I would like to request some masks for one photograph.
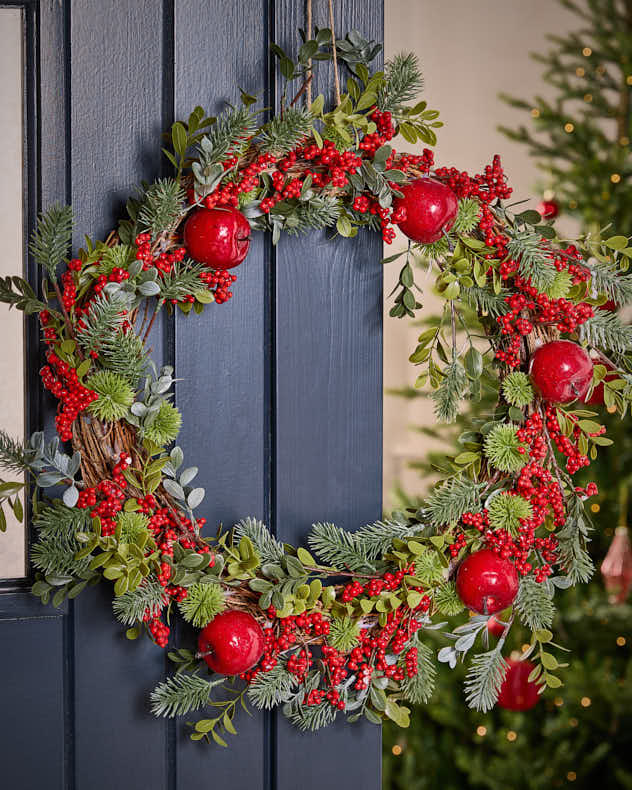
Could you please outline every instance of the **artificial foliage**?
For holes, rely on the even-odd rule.
[[[56,207],[43,215],[31,249],[45,276],[40,300],[19,277],[2,280],[1,299],[39,317],[47,355],[41,382],[58,401],[55,439],[37,433],[21,446],[2,436],[0,459],[32,479],[37,574],[32,591],[56,606],[98,581],[113,585],[113,610],[132,640],[145,633],[162,649],[169,644],[170,618],[179,613],[201,631],[197,651],[189,645],[168,651],[177,672],[151,693],[155,715],[175,716],[209,710],[193,724],[192,738],[226,745],[240,707],[279,708],[302,730],[316,730],[340,717],[410,725],[410,704],[430,700],[438,661],[453,667],[466,660],[465,700],[476,711],[493,708],[507,669],[504,649],[515,618],[535,624],[548,619],[554,593],[590,577],[589,520],[583,506],[595,487],[576,488],[571,477],[609,443],[594,413],[579,403],[551,404],[519,380],[512,403],[503,396],[505,378],[527,373],[535,348],[560,336],[584,343],[596,361],[612,363],[612,403],[623,414],[632,396],[626,345],[614,350],[591,342],[590,327],[608,297],[622,298],[631,249],[625,236],[580,237],[573,246],[559,240],[552,224],[507,202],[512,194],[498,157],[479,175],[434,165],[432,151],[402,155],[391,144],[396,134],[433,145],[438,115],[416,96],[422,80],[414,56],[398,56],[381,72],[370,65],[380,47],[353,32],[338,46],[337,61],[346,72],[346,90],[330,108],[321,94],[300,110],[314,64],[337,56],[331,30],[322,30],[301,45],[296,59],[274,46],[285,85],[279,114],[268,121],[255,107],[257,99],[242,93],[242,105],[211,119],[199,108],[168,131],[166,152],[175,176],[142,187],[126,206],[128,215],[104,243],[90,240],[70,258],[68,210]],[[411,243],[404,258],[391,312],[396,318],[414,314],[422,307],[410,259],[421,254],[446,302],[442,319],[421,336],[410,360],[420,368],[418,387],[430,385],[439,419],[456,420],[463,400],[479,398],[483,383],[497,392],[488,421],[470,426],[461,452],[449,461],[444,478],[421,505],[350,533],[328,523],[315,522],[304,548],[281,543],[254,518],[204,538],[205,519],[196,515],[205,495],[176,440],[182,417],[172,402],[174,369],[154,366],[144,349],[159,310],[196,313],[229,299],[236,276],[229,273],[247,254],[250,230],[269,231],[275,244],[283,234],[329,227],[344,236],[380,229],[386,243],[404,221],[421,228],[431,241]],[[482,613],[469,619],[457,589],[460,569],[481,551],[510,569],[520,601],[494,646],[486,640],[489,594],[483,578],[474,581]],[[551,631],[534,627],[528,651],[540,691],[561,684]],[[442,208],[444,220],[434,229],[426,216],[431,200]],[[473,338],[464,316],[475,306],[482,336]],[[223,232],[201,239],[196,229],[199,216]],[[4,498],[17,509],[17,490],[6,488]],[[445,615],[464,620],[446,632]],[[58,514],[59,532],[50,529],[52,507]],[[603,364],[596,364],[594,383],[600,383]],[[545,603],[533,592],[534,584],[546,592]],[[240,643],[251,658],[240,665]],[[518,576],[529,588],[518,593]]]

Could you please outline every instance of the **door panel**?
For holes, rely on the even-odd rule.
[[[265,519],[284,540],[301,540],[313,520],[330,519],[350,528],[380,517],[381,443],[381,246],[377,235],[335,243],[315,234],[299,239],[283,238],[277,250],[259,233],[238,276],[233,300],[193,318],[162,316],[152,330],[153,359],[176,367],[176,401],[184,416],[180,441],[189,463],[200,467],[200,484],[206,488],[207,533],[248,514]],[[313,735],[300,734],[274,715],[239,716],[229,750],[189,742],[182,722],[155,721],[148,712],[148,692],[167,670],[166,654],[147,641],[128,642],[111,614],[111,592],[104,587],[87,591],[60,611],[40,606],[25,590],[5,587],[0,596],[0,673],[16,685],[1,684],[0,705],[13,713],[0,726],[13,732],[0,740],[0,755],[17,790],[41,787],[75,790],[210,789],[313,790],[327,780],[332,788],[353,781],[364,790],[379,788],[379,730],[365,725],[341,726]],[[74,203],[78,246],[85,232],[102,239],[114,226],[135,183],[167,172],[159,158],[160,132],[199,103],[215,115],[236,96],[237,84],[272,105],[277,91],[270,79],[268,40],[297,43],[295,28],[305,25],[303,0],[248,0],[230,4],[217,0],[35,0],[25,3],[30,53],[39,41],[39,69],[28,70],[28,224],[32,229],[36,209],[58,200]],[[37,326],[28,323],[29,430],[52,423],[51,404],[39,387],[40,354]],[[382,37],[382,0],[338,1],[338,30],[357,27],[378,40]],[[314,23],[327,27],[326,0],[314,0]]]

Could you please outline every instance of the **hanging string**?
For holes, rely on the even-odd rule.
[[[329,14],[330,25],[332,37],[332,52],[333,56],[334,78],[336,101],[337,106],[341,103],[341,98],[339,77],[338,73],[336,41],[335,34],[334,23],[333,0],[328,0]]]
[[[306,24],[306,39],[311,41],[312,37],[312,0],[307,0],[306,17],[307,15]],[[312,75],[312,59],[310,58],[308,62],[309,72],[309,81],[307,85],[307,109],[310,110],[312,102],[312,91],[311,87]]]

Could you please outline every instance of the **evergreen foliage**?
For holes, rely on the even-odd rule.
[[[156,612],[161,610],[165,601],[165,589],[154,579],[147,576],[134,591],[128,591],[113,599],[113,611],[118,621],[125,625],[130,626],[142,621],[145,611]]]
[[[434,595],[434,603],[440,613],[446,616],[451,617],[456,615],[463,611],[464,606],[457,593],[455,584],[450,581],[438,587]]]
[[[184,261],[174,263],[171,271],[164,274],[159,283],[160,289],[159,298],[168,302],[172,300],[180,301],[187,296],[201,292],[204,287],[200,277],[203,272],[208,271],[206,266],[185,259]]]
[[[249,538],[253,545],[262,563],[277,563],[283,559],[284,551],[282,543],[278,541],[261,521],[249,517],[238,522],[234,528],[234,535],[237,543],[243,537]]]
[[[473,309],[489,315],[493,317],[498,317],[505,314],[509,311],[509,307],[505,299],[508,295],[508,291],[502,288],[498,294],[487,289],[474,285],[473,287],[463,290],[462,295],[466,303]]]
[[[488,513],[490,526],[494,529],[504,529],[516,534],[521,525],[521,520],[529,519],[532,515],[532,506],[527,500],[520,496],[515,496],[509,493],[501,492],[491,498],[488,504]]]
[[[465,682],[465,690],[467,703],[471,708],[483,712],[489,711],[495,704],[507,670],[507,665],[498,647],[490,651],[474,656],[468,669]]]
[[[284,227],[288,235],[294,235],[335,225],[341,213],[339,202],[334,197],[318,196],[299,204],[293,216],[287,220]]]
[[[455,476],[433,490],[427,498],[427,511],[432,523],[437,526],[456,523],[466,512],[480,513],[480,493],[484,486],[462,476]]]
[[[37,539],[31,548],[30,559],[34,566],[48,575],[62,576],[80,575],[88,570],[92,558],[90,556],[77,559],[75,555],[84,547],[77,539],[77,533],[90,530],[90,518],[89,511],[75,508],[68,508],[61,502],[57,501],[50,505],[43,505],[33,520],[33,525],[37,532]]]
[[[196,674],[189,674],[181,673],[172,676],[157,686],[151,693],[152,713],[157,716],[173,717],[201,709],[207,705],[212,683]]]
[[[431,394],[435,405],[435,415],[439,421],[449,423],[454,422],[458,414],[460,402],[465,396],[469,388],[469,380],[461,362],[457,358],[447,365],[444,371],[444,376],[437,389]]]
[[[82,318],[82,327],[77,339],[81,348],[86,351],[101,351],[103,344],[110,338],[118,338],[126,318],[125,312],[127,307],[126,302],[119,296],[112,297],[100,293],[90,304],[89,309]]]
[[[604,294],[619,306],[624,306],[632,301],[632,278],[629,274],[621,275],[610,263],[601,261],[595,260],[591,267],[591,283],[599,292]]]
[[[434,691],[436,681],[437,669],[433,651],[425,644],[416,639],[415,648],[416,646],[418,651],[417,664],[418,674],[406,678],[402,684],[402,689],[405,699],[414,704],[426,704],[432,696]]]
[[[555,614],[555,607],[552,596],[546,584],[536,582],[531,576],[521,579],[517,600],[516,598],[515,607],[523,624],[531,630],[549,629],[552,625]]]
[[[226,608],[223,592],[220,585],[215,583],[197,583],[188,588],[187,597],[179,603],[179,609],[184,619],[196,628],[203,628],[217,615]]]
[[[57,266],[63,262],[68,253],[72,237],[73,223],[72,207],[55,204],[50,209],[39,216],[36,230],[32,237],[29,249],[36,261],[47,273],[51,281],[55,281]]]
[[[625,354],[632,351],[632,326],[624,325],[617,314],[609,311],[597,311],[595,316],[589,319],[578,328],[579,337],[584,342],[598,348],[611,350],[619,354]]]
[[[349,617],[340,618],[335,616],[330,622],[329,643],[338,650],[343,652],[347,652],[357,645],[359,641],[360,629],[360,624]]]
[[[150,185],[144,192],[138,213],[137,220],[140,229],[149,232],[154,238],[162,233],[169,232],[176,226],[182,217],[185,203],[185,193],[180,184],[174,179],[169,178],[159,180]]]
[[[288,107],[282,116],[278,114],[265,124],[259,137],[262,152],[272,152],[276,154],[285,154],[296,147],[301,141],[311,133],[314,119],[310,112],[302,108]]]
[[[148,356],[141,338],[135,333],[120,330],[113,334],[109,334],[102,338],[99,350],[100,358],[104,366],[114,373],[124,377],[131,386],[135,388],[142,376],[146,374],[148,363]]]
[[[404,104],[414,100],[423,88],[423,80],[417,56],[412,53],[399,53],[387,62],[385,69],[385,82],[379,91],[376,104],[379,110],[394,113]]]
[[[163,400],[153,419],[148,423],[147,419],[143,425],[143,435],[151,441],[160,446],[164,446],[175,440],[179,432],[182,420],[180,412],[170,401]]]
[[[494,426],[486,436],[484,442],[484,451],[491,464],[496,468],[505,472],[518,472],[526,463],[528,458],[523,446],[516,433],[517,429],[515,425],[505,423]],[[523,453],[518,452],[523,448]]]
[[[542,244],[542,238],[539,232],[528,229],[514,230],[507,245],[509,257],[518,261],[519,267],[519,272],[522,277],[529,278],[531,282],[539,291],[543,291],[548,294],[556,279],[557,271],[553,265],[551,260]]]
[[[119,374],[106,370],[101,370],[90,376],[86,381],[86,387],[99,395],[98,399],[90,403],[87,410],[100,420],[110,422],[123,419],[134,401],[134,393],[126,379]]]
[[[29,469],[29,461],[23,443],[19,442],[13,438],[3,430],[0,430],[0,466],[4,469],[19,473]]]
[[[528,376],[524,373],[520,371],[512,371],[504,380],[502,386],[503,395],[509,404],[517,407],[522,408],[532,402],[534,396],[534,392]]]
[[[149,534],[148,527],[149,520],[147,516],[138,512],[131,512],[123,511],[118,515],[116,520],[118,529],[120,529],[119,540],[120,543],[136,543],[141,536],[145,533]]]
[[[311,549],[320,557],[322,561],[340,569],[348,568],[353,571],[359,571],[371,566],[364,544],[359,546],[355,539],[354,534],[340,528],[331,523],[315,523],[308,537],[308,543]]]
[[[296,687],[297,683],[295,676],[286,669],[282,664],[278,663],[271,671],[259,673],[253,682],[249,684],[247,693],[249,701],[257,708],[263,710],[269,710],[288,701],[291,697]]]
[[[461,198],[458,204],[458,213],[452,229],[455,234],[470,233],[478,224],[480,208],[478,202],[470,198]]]

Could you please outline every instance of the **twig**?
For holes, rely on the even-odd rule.
[[[334,25],[333,0],[328,0],[329,15],[332,39],[332,50],[334,73],[334,82],[336,101],[337,107],[341,102],[341,98],[340,85],[337,62],[337,52]]]

